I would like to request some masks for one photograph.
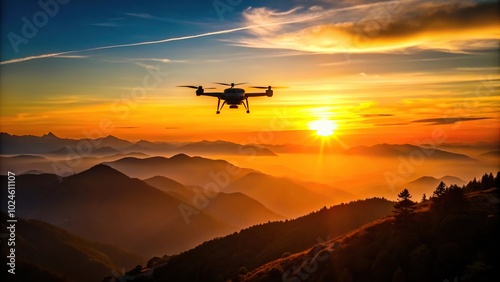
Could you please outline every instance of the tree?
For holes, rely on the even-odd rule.
[[[433,197],[435,198],[439,198],[443,193],[444,195],[444,193],[446,189],[446,185],[442,180],[439,185],[436,188],[433,193]]]
[[[416,203],[411,200],[411,195],[408,189],[404,189],[401,193],[398,194],[398,202],[394,205],[394,209],[393,211],[395,215],[396,222],[397,224],[406,225],[412,218],[414,214],[414,211]]]
[[[427,201],[427,197],[425,193],[424,193],[421,200],[422,203],[426,201]]]

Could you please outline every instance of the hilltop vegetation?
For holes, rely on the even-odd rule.
[[[500,201],[498,188],[484,189],[466,193],[466,189],[453,185],[448,187],[442,182],[436,189],[431,199],[418,204],[413,212],[396,214],[394,218],[389,218],[369,224],[351,233],[323,244],[317,245],[303,252],[264,265],[247,274],[236,277],[233,281],[384,281],[499,281],[500,245],[497,240],[500,234],[498,210]],[[408,198],[401,192],[400,202],[395,205],[397,210]],[[493,179],[493,185],[498,185],[499,176]]]
[[[339,205],[317,211],[296,219],[257,225],[234,233],[225,237],[213,239],[191,250],[172,257],[168,257],[168,263],[155,268],[150,281],[225,281],[237,276],[243,269],[253,269],[263,264],[290,254],[301,251],[315,244],[329,240],[359,227],[366,223],[391,214],[393,202],[379,198],[373,198]],[[150,262],[155,261],[166,262],[154,257]]]
[[[488,173],[480,180],[474,180],[461,187],[440,183],[430,198],[417,203],[408,190],[401,191],[398,204],[378,198],[357,201],[320,210],[294,220],[257,225],[225,237],[212,240],[177,256],[150,259],[146,269],[136,269],[135,281],[259,281],[286,281],[290,282],[311,281],[446,281],[494,281],[500,279],[500,246],[497,239],[500,234],[498,211],[500,200],[499,187],[500,173],[495,177]],[[140,275],[141,270],[149,275]]]

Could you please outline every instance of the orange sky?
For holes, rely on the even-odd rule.
[[[310,136],[308,123],[320,119],[334,120],[338,127],[334,135],[348,145],[387,143],[414,143],[427,138],[437,127],[446,132],[447,142],[499,141],[500,113],[498,50],[500,34],[498,15],[489,11],[498,4],[465,2],[456,6],[425,1],[415,1],[411,14],[407,6],[395,7],[383,3],[355,6],[343,10],[335,6],[290,7],[286,12],[266,7],[249,8],[241,12],[239,27],[261,25],[262,27],[233,31],[234,23],[213,24],[213,28],[225,31],[208,36],[200,30],[201,37],[184,38],[153,45],[141,44],[125,48],[113,46],[87,51],[73,51],[62,54],[25,53],[1,58],[0,130],[7,133],[42,135],[50,131],[61,137],[84,138],[92,131],[96,137],[111,135],[130,140],[175,140],[224,139],[248,143],[263,132],[274,137],[258,138],[257,143],[288,143],[319,142]],[[216,100],[210,97],[196,97],[193,90],[175,87],[179,85],[202,85],[210,87],[214,81],[227,82],[249,82],[245,85],[282,85],[288,88],[276,89],[273,98],[262,97],[249,100],[252,114],[248,115],[242,110],[223,109],[221,115],[215,115]],[[62,51],[66,42],[53,41],[49,47],[38,36],[29,47]],[[116,37],[118,42],[134,42],[132,33],[124,37]],[[464,25],[458,16],[468,14],[468,25]],[[376,30],[366,24],[374,20],[379,25]],[[371,13],[368,20],[365,12],[378,10],[390,13]],[[2,41],[2,48],[9,50],[8,42]],[[359,42],[360,28],[365,36]],[[95,47],[106,45],[96,40]],[[446,16],[437,17],[443,10]]]

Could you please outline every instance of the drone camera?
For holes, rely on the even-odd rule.
[[[268,97],[272,97],[273,95],[273,90],[268,89],[267,91],[266,89],[266,94]]]

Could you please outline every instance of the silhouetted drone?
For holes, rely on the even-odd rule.
[[[230,83],[232,84],[215,82],[217,84],[226,86],[230,86],[230,88],[225,89],[224,92],[205,92],[205,89],[201,86],[182,85],[177,87],[184,87],[189,88],[196,89],[196,96],[209,96],[218,98],[217,110],[216,112],[218,115],[226,103],[228,104],[230,109],[238,109],[239,105],[243,104],[245,108],[247,113],[250,113],[249,106],[248,98],[253,97],[257,97],[264,96],[273,97],[273,91],[271,86],[263,87],[265,86],[253,86],[250,88],[261,89],[266,89],[265,93],[246,93],[244,89],[238,88],[233,87],[239,85],[246,83]],[[223,101],[222,105],[219,104],[222,99]],[[208,89],[215,89],[213,88],[205,88]]]

